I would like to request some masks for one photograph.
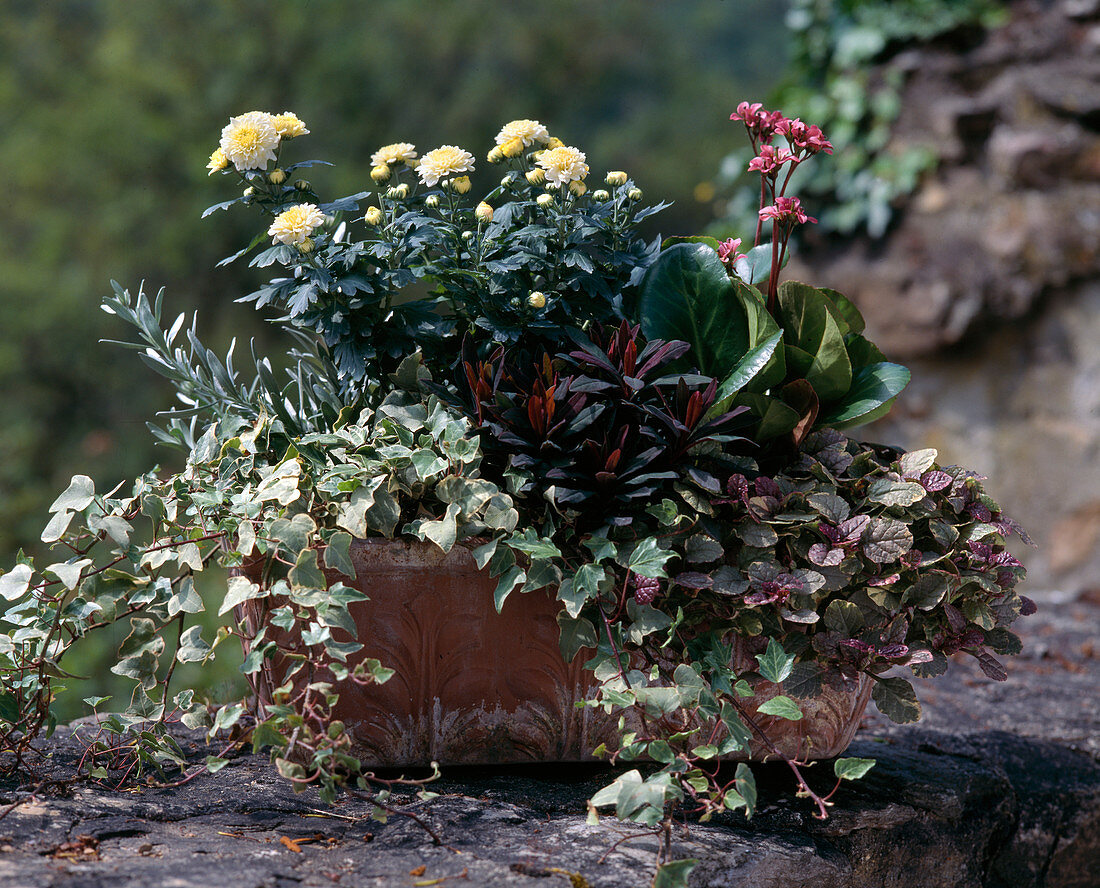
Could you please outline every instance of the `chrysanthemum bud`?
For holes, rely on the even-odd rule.
[[[537,291],[532,291],[527,298],[528,305],[535,309],[541,309],[545,307],[547,300],[544,293]]]
[[[622,171],[610,171],[605,178],[605,182],[609,185],[614,187],[618,187],[626,184],[628,177],[626,173]]]
[[[364,220],[368,225],[377,226],[383,222],[384,217],[380,208],[375,206],[370,206],[367,210],[364,216]]]
[[[209,171],[208,176],[214,173],[226,169],[228,165],[228,160],[223,150],[219,147],[211,154],[207,166]]]
[[[314,247],[314,243],[312,239],[307,237],[297,244],[297,248],[302,254],[307,254],[313,251]]]
[[[402,200],[408,196],[409,191],[409,187],[407,183],[403,183],[399,185],[391,187],[387,190],[387,197],[391,199]]]
[[[255,191],[254,187],[250,186],[243,189],[242,195],[245,199],[250,198],[254,195]]]
[[[553,195],[546,193],[539,195],[535,202],[542,208],[545,209],[549,207],[553,204],[554,200]]]
[[[284,170],[276,168],[269,173],[267,178],[273,185],[281,185],[286,179],[287,174]]]
[[[587,191],[587,187],[583,181],[571,181],[568,186],[571,193],[575,196],[579,197],[584,195]]]
[[[505,158],[513,158],[519,156],[523,151],[524,147],[522,139],[518,138],[513,138],[501,144],[500,149]]]
[[[610,195],[609,192],[603,189],[600,189],[592,193],[593,199],[600,201],[606,201],[610,199]]]
[[[486,224],[492,221],[493,215],[493,208],[487,203],[483,201],[477,205],[475,212],[475,218],[481,223]]]
[[[540,168],[535,168],[528,171],[525,175],[526,181],[532,185],[542,185],[545,181],[545,171]]]
[[[512,184],[515,178],[513,173],[509,173],[501,179],[500,184],[501,188],[509,188]]]
[[[374,182],[381,184],[389,180],[392,174],[391,168],[386,164],[381,164],[372,168],[370,175]]]
[[[643,193],[641,189],[634,187],[629,190],[627,195],[630,200],[635,201],[639,201],[643,198]]]
[[[461,194],[465,194],[470,191],[472,186],[470,178],[467,176],[461,176],[454,179],[452,183],[452,187],[455,193]]]
[[[310,191],[312,188],[311,184],[308,180],[302,179],[295,182],[295,188],[300,191]]]
[[[555,137],[551,137],[547,143],[547,150],[551,150],[562,147],[565,145],[559,138]]]
[[[494,146],[487,155],[488,162],[493,164],[500,163],[504,158],[504,156],[500,146]]]
[[[472,240],[475,236],[475,232],[467,230],[462,233],[462,238],[464,241],[468,241]]]
[[[431,209],[437,209],[440,203],[438,195],[433,195],[428,196],[425,200],[425,204],[426,208]]]

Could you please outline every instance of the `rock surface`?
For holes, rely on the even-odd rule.
[[[1074,591],[1093,586],[1100,573],[1100,114],[1100,4],[1083,0],[1019,0],[1010,4],[1010,22],[962,48],[948,41],[904,51],[886,64],[906,72],[900,114],[892,134],[894,148],[929,145],[943,161],[896,212],[894,227],[880,240],[859,237],[804,252],[789,270],[792,277],[821,283],[847,293],[865,313],[873,340],[913,369],[913,384],[899,399],[891,419],[867,430],[863,437],[914,447],[937,446],[944,462],[964,464],[990,477],[989,490],[1035,537],[1041,548],[1026,559],[1034,590],[1050,588]]]
[[[755,765],[762,798],[752,822],[733,815],[674,829],[676,855],[699,858],[690,885],[757,888],[856,888],[901,885],[925,888],[1086,888],[1100,884],[1100,617],[1100,599],[1087,596],[1048,604],[1024,624],[1025,652],[1010,665],[1010,682],[994,685],[963,661],[944,679],[920,683],[927,716],[920,727],[897,727],[870,716],[850,754],[877,758],[877,764],[864,780],[844,786],[828,821],[814,821],[781,765]],[[595,826],[586,825],[584,800],[611,778],[603,766],[536,766],[449,770],[436,787],[439,797],[406,805],[440,836],[441,845],[411,819],[394,815],[384,824],[369,820],[370,804],[349,797],[328,808],[311,792],[295,795],[261,756],[239,755],[220,772],[172,789],[146,785],[116,792],[71,777],[81,746],[65,728],[46,744],[42,775],[63,782],[29,787],[10,777],[0,781],[0,884],[14,888],[119,888],[155,885],[163,888],[452,885],[638,887],[651,883],[656,839],[606,816]],[[210,750],[195,741],[185,744],[197,761]],[[818,768],[817,789],[831,783],[824,768]]]

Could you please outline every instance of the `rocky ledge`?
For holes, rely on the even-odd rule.
[[[803,800],[793,798],[791,780],[782,765],[757,766],[761,809],[750,823],[738,815],[676,827],[673,840],[678,856],[699,859],[690,885],[837,888],[904,885],[924,888],[986,886],[1083,888],[1100,884],[1100,594],[1045,604],[1027,623],[1024,654],[1013,663],[1009,682],[994,685],[963,662],[949,676],[918,688],[927,713],[920,727],[898,728],[869,717],[851,753],[878,760],[867,778],[844,787],[827,822],[815,821]],[[406,816],[373,822],[368,803],[350,798],[328,808],[311,792],[295,795],[261,756],[239,755],[220,772],[172,789],[148,785],[115,792],[71,778],[81,747],[78,733],[61,729],[43,750],[48,756],[32,786],[0,779],[0,884],[17,888],[120,886],[366,886],[645,886],[651,882],[656,844],[651,836],[606,816],[595,826],[586,824],[585,800],[610,777],[603,766],[545,766],[449,770],[435,787],[439,797],[407,806],[441,841]],[[189,750],[198,760],[210,750],[191,741]],[[832,783],[821,767],[820,784]]]

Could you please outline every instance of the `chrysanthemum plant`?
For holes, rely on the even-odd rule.
[[[832,148],[818,128],[743,103],[732,116],[747,126],[761,180],[761,206],[752,249],[697,237],[645,243],[635,226],[653,211],[625,172],[612,171],[590,192],[587,158],[529,119],[506,124],[487,158],[503,175],[488,195],[472,199],[473,154],[448,144],[421,155],[408,142],[384,146],[371,157],[370,189],[326,203],[299,173],[316,162],[283,163],[286,142],[309,132],[296,115],[253,112],[230,120],[208,168],[238,182],[242,194],[206,212],[241,204],[262,210],[270,222],[235,256],[279,273],[243,300],[269,311],[292,339],[289,373],[281,382],[267,359],[253,355],[248,379],[204,346],[182,315],[164,332],[162,300],[116,287],[103,308],[136,328],[139,357],[174,383],[182,403],[154,433],[188,452],[186,469],[166,479],[151,471],[125,492],[100,493],[80,474],[54,504],[42,538],[58,555],[48,566],[23,556],[1,578],[0,751],[22,767],[51,714],[66,651],[87,633],[125,619],[131,628],[112,671],[136,682],[129,706],[106,716],[84,760],[93,778],[118,783],[145,767],[187,767],[168,726],[175,720],[226,738],[226,751],[203,766],[214,772],[243,741],[271,751],[279,771],[300,787],[370,792],[384,817],[393,783],[365,773],[333,711],[342,684],[386,681],[387,664],[361,657],[347,606],[365,596],[333,577],[354,578],[349,550],[354,537],[415,537],[447,550],[468,542],[479,565],[498,579],[494,600],[547,589],[561,601],[561,649],[567,660],[586,648],[601,690],[588,704],[625,715],[611,759],[654,762],[647,774],[631,769],[591,799],[591,817],[601,806],[667,834],[672,813],[753,812],[757,792],[747,765],[727,775],[716,766],[762,733],[755,713],[799,721],[799,701],[822,689],[872,681],[875,704],[895,722],[919,718],[919,702],[898,667],[939,675],[955,652],[970,653],[995,680],[1006,676],[995,656],[1020,649],[1007,625],[1033,605],[1014,590],[1024,571],[1003,543],[1019,527],[1000,512],[972,472],[937,465],[935,451],[904,452],[852,442],[838,430],[883,415],[909,378],[868,340],[857,308],[837,292],[780,280],[791,230],[812,220],[787,190],[793,168]],[[215,708],[172,681],[177,663],[207,663],[230,638],[245,643],[247,676],[277,656],[290,665],[265,714],[243,701]],[[232,570],[212,602],[194,578],[215,563]],[[830,797],[811,788],[797,761],[778,752],[821,817]],[[661,884],[682,884],[691,864],[669,861],[663,842]],[[241,604],[263,598],[271,621],[258,627],[239,617]],[[836,784],[867,772],[869,760],[837,759]],[[757,667],[734,669],[733,644],[756,653]],[[215,610],[222,626],[208,638],[194,615]],[[265,580],[238,567],[266,562]],[[747,705],[767,685],[770,700]]]

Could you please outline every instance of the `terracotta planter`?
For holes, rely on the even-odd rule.
[[[481,764],[585,760],[608,734],[611,720],[593,708],[573,705],[593,691],[594,682],[581,665],[587,658],[583,652],[567,665],[559,652],[556,616],[561,606],[544,591],[509,596],[500,615],[492,604],[496,580],[478,570],[469,549],[457,545],[448,555],[429,542],[372,540],[355,540],[350,553],[358,576],[354,585],[370,596],[369,602],[354,603],[348,608],[358,627],[363,650],[349,660],[349,665],[371,656],[397,672],[385,685],[342,686],[336,714],[354,735],[357,755],[372,766]],[[268,704],[277,666],[266,666],[255,685],[261,704]],[[263,599],[254,602],[248,618],[262,620]]]
[[[574,704],[594,694],[595,680],[582,666],[591,653],[583,650],[568,664],[559,652],[557,615],[562,606],[545,591],[510,595],[499,615],[492,604],[496,580],[478,570],[469,549],[458,545],[446,555],[429,542],[371,539],[354,541],[350,554],[358,576],[353,584],[371,597],[349,607],[364,647],[348,664],[372,656],[397,672],[385,685],[342,686],[336,714],[354,736],[357,755],[369,766],[416,766],[438,761],[441,765],[584,761],[600,743],[613,741],[618,716]],[[835,757],[850,743],[870,695],[870,683],[850,695],[827,690],[819,698],[799,702],[806,716],[800,723],[754,714],[772,742],[787,755],[803,759]],[[253,682],[261,705],[269,705],[281,664],[268,661]],[[241,613],[254,627],[264,622],[268,603],[261,599],[248,602]],[[761,703],[778,692],[774,685],[763,683],[747,704]],[[739,758],[765,759],[772,751],[760,741]]]

